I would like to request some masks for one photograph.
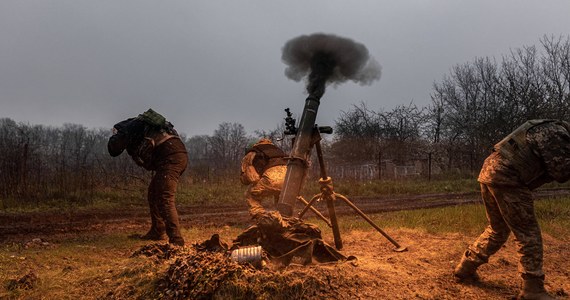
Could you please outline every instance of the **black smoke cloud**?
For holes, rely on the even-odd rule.
[[[378,62],[371,57],[365,46],[350,39],[328,34],[316,33],[311,35],[303,35],[290,40],[282,47],[282,61],[288,66],[285,71],[287,78],[297,81],[307,77],[307,91],[310,95],[320,98],[323,94],[327,83],[338,84],[350,80],[363,85],[368,85],[381,77],[381,67]]]

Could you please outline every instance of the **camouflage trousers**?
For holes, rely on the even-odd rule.
[[[541,232],[534,213],[534,205],[531,192],[528,188],[504,187],[497,187],[481,184],[481,191],[489,224],[485,230],[473,244],[469,246],[465,254],[465,258],[478,264],[487,263],[490,256],[497,252],[507,240],[511,231],[513,232],[519,258],[519,264],[518,268],[523,278],[530,277],[543,277],[543,248]]]
[[[268,169],[263,173],[259,181],[251,185],[245,193],[245,197],[249,207],[249,212],[252,217],[265,212],[265,209],[262,204],[262,200],[269,197],[273,197],[274,203],[275,205],[278,201],[279,195],[283,186],[287,168],[287,167],[283,165],[281,166],[275,166]]]

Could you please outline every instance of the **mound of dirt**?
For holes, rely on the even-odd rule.
[[[331,265],[299,266],[290,266],[284,269],[272,269],[268,267],[257,269],[248,264],[239,264],[231,260],[229,256],[221,252],[211,252],[205,251],[180,256],[171,264],[165,275],[157,284],[157,298],[166,299],[332,299],[356,299],[358,288],[364,284],[364,280],[358,276],[350,275],[350,271],[345,271],[344,268],[350,268],[350,263],[342,263]]]
[[[267,258],[264,250],[263,256],[269,264],[251,264],[247,262],[238,263],[232,259],[231,252],[227,244],[220,240],[219,235],[215,234],[209,240],[195,244],[191,247],[178,247],[167,244],[152,244],[144,246],[134,252],[131,256],[144,256],[150,258],[156,263],[163,263],[168,264],[167,270],[160,275],[155,286],[153,298],[168,299],[321,299],[354,299],[360,286],[365,284],[363,279],[348,269],[357,265],[356,260],[339,262],[334,264],[312,264],[320,261],[310,259],[308,263],[297,264],[290,258],[287,264],[283,264],[282,259],[272,260]]]

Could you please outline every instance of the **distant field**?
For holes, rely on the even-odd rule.
[[[0,211],[8,212],[19,211],[37,211],[82,208],[95,208],[99,209],[129,207],[145,207],[147,204],[146,200],[147,186],[144,181],[130,186],[100,188],[95,192],[84,195],[75,193],[65,194],[54,194],[47,191],[33,200],[11,199],[0,199]],[[419,179],[401,180],[372,180],[366,181],[344,180],[333,180],[335,191],[349,197],[367,197],[393,195],[413,195],[435,193],[450,193],[479,192],[479,185],[475,178],[470,179],[428,180]],[[177,195],[177,205],[217,205],[240,204],[244,202],[244,193],[247,187],[240,184],[236,178],[232,178],[226,181],[213,183],[181,183]],[[308,180],[301,193],[307,198],[320,191],[316,180]],[[544,188],[570,188],[570,183],[562,184],[553,183],[544,186]]]

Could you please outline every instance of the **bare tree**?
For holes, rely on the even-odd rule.
[[[212,153],[215,159],[218,168],[227,168],[231,166],[236,167],[244,154],[247,146],[248,140],[244,127],[238,123],[233,123],[226,122],[219,124],[218,129],[215,130],[213,135],[209,139],[212,149]]]
[[[249,142],[251,143],[256,141],[261,138],[267,138],[273,141],[274,144],[282,149],[284,152],[289,153],[292,147],[292,136],[288,136],[284,134],[285,130],[285,123],[279,123],[274,129],[269,131],[265,130],[258,130],[254,131],[255,137]]]
[[[335,139],[331,146],[331,150],[336,158],[345,162],[369,162],[376,161],[381,153],[384,157],[402,161],[408,159],[416,149],[411,149],[418,145],[414,143],[420,139],[426,116],[423,108],[418,108],[415,104],[401,105],[388,112],[381,111],[375,112],[367,108],[363,102],[358,105],[354,105],[352,110],[342,113],[335,123]]]
[[[570,42],[561,38],[542,37],[543,52],[533,45],[511,50],[508,55],[503,56],[500,64],[490,58],[478,58],[471,62],[453,67],[450,74],[434,85],[434,90],[431,95],[432,103],[430,107],[428,131],[432,140],[440,148],[446,148],[449,167],[468,161],[469,170],[476,171],[492,145],[528,119],[543,118],[558,118],[567,119],[570,112],[569,81]]]
[[[544,36],[541,40],[542,45],[545,50],[545,54],[541,57],[540,62],[541,72],[544,76],[544,85],[545,93],[544,97],[549,107],[548,112],[554,118],[567,119],[570,114],[570,39],[563,40],[562,37]]]
[[[366,104],[362,102],[358,105],[353,105],[352,110],[347,111],[343,111],[339,117],[335,122],[335,138],[331,146],[331,153],[337,159],[344,162],[362,162],[374,160],[378,154],[380,147],[381,130],[378,115],[374,112],[367,108]]]
[[[215,161],[213,157],[213,153],[212,146],[210,142],[210,137],[206,135],[198,135],[190,138],[185,141],[185,144],[188,151],[189,161],[189,167],[187,171],[191,177],[197,179],[201,181],[209,181],[210,179],[211,167]]]

